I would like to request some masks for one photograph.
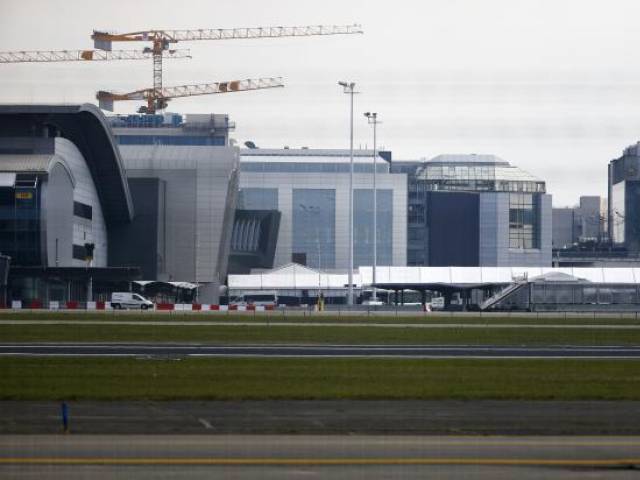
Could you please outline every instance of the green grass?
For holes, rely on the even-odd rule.
[[[228,400],[257,399],[455,399],[610,400],[640,400],[640,361],[626,360],[613,361],[549,360],[449,360],[341,359],[213,359],[153,360],[81,358],[0,358],[0,400],[150,400],[205,399]]]
[[[625,330],[605,329],[508,328],[436,328],[432,329],[403,328],[306,326],[216,325],[212,326],[152,325],[0,325],[0,337],[3,342],[188,342],[226,344],[268,343],[329,344],[485,344],[508,345],[640,345],[640,329]]]
[[[565,314],[543,313],[538,314],[504,313],[463,314],[442,312],[427,314],[419,312],[395,315],[391,312],[387,314],[373,314],[369,315],[365,312],[357,315],[343,313],[322,313],[290,311],[284,313],[280,311],[272,312],[232,312],[228,313],[220,312],[149,312],[143,313],[134,311],[124,312],[109,311],[105,312],[70,311],[62,312],[31,311],[0,311],[0,320],[52,320],[73,322],[78,321],[154,321],[200,321],[225,323],[241,321],[267,323],[271,322],[356,323],[370,322],[375,323],[394,323],[421,324],[426,323],[515,324],[595,324],[640,325],[640,320],[635,313],[609,313],[595,315],[586,313],[569,313]]]

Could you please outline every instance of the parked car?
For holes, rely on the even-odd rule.
[[[111,305],[113,309],[138,309],[145,310],[154,308],[154,303],[138,294],[129,292],[114,292],[111,296]]]

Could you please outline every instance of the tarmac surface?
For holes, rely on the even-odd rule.
[[[303,436],[297,435],[261,436],[257,435],[139,436],[36,435],[32,436],[3,436],[0,440],[0,477],[5,478],[71,479],[78,478],[203,478],[355,478],[479,478],[487,479],[514,478],[527,479],[550,478],[582,479],[587,478],[637,478],[640,461],[640,437],[475,437],[391,436]]]
[[[640,346],[497,346],[485,345],[481,346],[463,345],[404,345],[400,346],[370,345],[220,345],[161,343],[73,343],[7,343],[0,345],[0,356],[62,356],[139,357],[155,356],[168,357],[282,357],[309,358],[362,358],[472,358],[502,359],[525,358],[529,359],[548,358],[611,359],[640,359]]]
[[[640,401],[525,401],[381,400],[330,400],[318,401],[262,400],[254,401],[90,401],[68,402],[69,428],[73,434],[155,434],[163,435],[182,434],[303,434],[370,435],[379,434],[432,435],[640,435]],[[50,401],[0,401],[0,435],[23,434],[53,434],[62,432],[61,403]]]

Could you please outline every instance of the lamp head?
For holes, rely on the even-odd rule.
[[[339,81],[338,84],[339,85],[345,88],[348,88],[348,83],[343,81]]]

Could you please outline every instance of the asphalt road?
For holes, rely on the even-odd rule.
[[[340,345],[224,345],[180,344],[137,343],[16,343],[0,345],[0,356],[90,356],[113,357],[142,357],[151,356],[174,357],[194,356],[203,357],[285,357],[308,358],[352,357],[383,358],[477,358],[500,359],[527,358],[573,358],[596,359],[640,359],[640,346],[552,346],[548,347],[526,346],[512,346],[418,345],[412,346]]]
[[[544,478],[637,478],[640,461],[640,437],[432,437],[410,436],[205,436],[3,436],[0,440],[0,477],[5,478],[66,478],[218,478],[366,478],[515,478],[525,479]]]

